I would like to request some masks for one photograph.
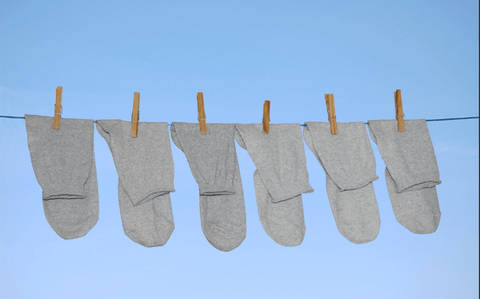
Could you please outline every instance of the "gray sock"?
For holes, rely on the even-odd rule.
[[[435,232],[439,224],[441,215],[435,186],[441,183],[436,158],[426,122],[423,118],[418,120],[405,120],[405,131],[398,132],[396,120],[369,121],[369,128],[372,139],[378,146],[381,155],[386,165],[386,181],[391,202],[397,221],[413,233],[426,234]]]
[[[53,117],[30,115],[25,115],[25,120],[29,147],[32,164],[37,180],[42,189],[42,196],[45,215],[50,225],[59,236],[65,239],[72,239],[81,237],[87,234],[97,222],[99,214],[98,191],[95,162],[93,147],[93,135],[94,121],[90,120],[61,118],[60,129],[53,129]]]
[[[338,133],[333,136],[330,131],[330,124],[323,122],[306,122],[307,126],[304,129],[304,138],[307,145],[314,154],[326,172],[326,188],[330,204],[338,229],[346,239],[354,243],[360,244],[372,241],[377,237],[380,227],[380,216],[372,182],[379,179],[375,172],[376,165],[374,156],[364,122],[337,123]]]
[[[246,216],[243,191],[234,140],[234,124],[207,124],[208,130],[207,134],[201,134],[199,124],[189,123],[173,123],[171,127],[171,137],[176,146],[184,152],[193,175],[199,187],[200,199],[200,212],[202,229],[205,236],[212,246],[223,251],[229,251],[234,249],[242,243],[246,235]]]
[[[271,124],[269,134],[263,134],[262,124],[236,124],[236,140],[241,147],[247,150],[257,169],[254,173],[254,181],[259,215],[262,225],[269,236],[277,243],[284,246],[296,246],[301,244],[304,238],[306,228],[304,219],[303,206],[301,194],[314,192],[308,181],[308,173],[306,167],[306,161],[303,143],[301,135],[301,128],[299,124]]]
[[[131,122],[119,120],[97,120],[97,130],[107,142],[112,154],[119,178],[118,195],[122,221],[125,234],[133,241],[147,247],[164,246],[174,230],[174,223],[170,196],[170,192],[174,192],[174,168],[167,123],[153,122],[139,122],[138,137],[131,138]]]
[[[290,199],[275,203],[265,186],[259,174],[258,170],[255,170],[254,175],[254,182],[256,197],[258,212],[263,228],[272,239],[277,243],[284,246],[299,246],[303,241],[306,229],[305,225],[303,204],[301,194]]]

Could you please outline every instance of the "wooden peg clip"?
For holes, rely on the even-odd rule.
[[[269,133],[270,112],[270,101],[266,100],[264,103],[263,116],[262,125],[263,123],[263,133]]]
[[[139,115],[139,107],[140,95],[138,92],[134,92],[134,100],[133,107],[131,123],[132,121],[131,136],[132,137],[137,137],[138,133]]]
[[[328,119],[330,123],[331,134],[337,134],[337,130],[336,115],[335,110],[334,99],[333,94],[325,94],[326,105],[327,107]]]
[[[198,116],[198,120],[200,124],[201,135],[207,133],[206,120],[206,116],[204,106],[203,92],[198,92],[197,95]]]
[[[59,129],[61,116],[62,104],[62,97],[63,87],[59,86],[58,86],[56,90],[56,101],[55,105],[54,116],[53,129]]]
[[[397,123],[398,127],[398,131],[405,131],[404,115],[402,102],[401,91],[400,89],[397,89],[394,93],[395,100],[396,116]]]

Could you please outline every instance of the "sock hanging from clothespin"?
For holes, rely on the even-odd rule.
[[[138,133],[139,113],[139,107],[140,95],[138,92],[134,92],[134,99],[132,115],[131,122],[132,122],[131,137],[137,137]]]
[[[200,124],[201,135],[207,133],[206,120],[206,116],[204,106],[203,92],[198,92],[197,95],[198,116],[198,120]]]
[[[401,91],[400,89],[397,89],[394,93],[395,100],[396,116],[397,123],[398,127],[398,131],[405,131],[404,115],[402,102]]]
[[[264,103],[263,116],[262,125],[263,123],[263,133],[269,133],[270,112],[270,101],[266,100]]]
[[[337,134],[337,130],[336,115],[335,110],[334,99],[333,94],[325,94],[326,105],[327,107],[328,119],[330,123],[331,134]]]
[[[53,129],[59,129],[61,116],[62,106],[62,97],[63,87],[59,86],[58,86],[56,90],[56,101],[55,105],[54,116]]]

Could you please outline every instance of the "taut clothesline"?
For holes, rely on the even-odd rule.
[[[472,116],[468,117],[463,117],[451,118],[433,119],[426,119],[427,122],[442,121],[449,121],[460,120],[475,119],[479,119],[479,116]],[[17,119],[25,119],[25,117],[17,116],[10,116],[0,115],[0,118]],[[306,126],[306,124],[301,124],[301,126]],[[368,124],[368,122],[365,122],[365,124]],[[95,123],[97,122],[96,120]],[[171,125],[170,123],[169,125]]]

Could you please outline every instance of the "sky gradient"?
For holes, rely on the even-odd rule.
[[[394,91],[401,88],[405,119],[477,116],[479,108],[479,1],[86,1],[0,1],[0,115],[22,116],[26,114],[53,116],[56,86],[63,86],[63,118],[131,120],[133,92],[140,92],[140,121],[197,122],[196,94],[203,91],[207,123],[261,123],[264,100],[271,100],[271,123],[303,123],[307,121],[327,121],[324,93],[334,93],[337,123],[395,118]],[[204,237],[200,224],[198,188],[184,155],[172,142],[176,192],[171,194],[175,229],[166,246],[148,249],[131,241],[123,232],[117,196],[118,177],[106,141],[95,131],[94,139],[100,203],[100,220],[85,237],[66,241],[57,236],[45,219],[40,190],[30,162],[24,120],[0,119],[0,298],[400,298],[479,298],[479,127],[478,120],[428,122],[442,181],[437,189],[442,217],[438,231],[429,235],[414,235],[395,220],[385,184],[384,163],[372,140],[379,179],[373,183],[380,212],[381,226],[377,240],[359,246],[348,241],[337,230],[325,189],[325,173],[305,144],[309,180],[315,192],[303,195],[306,235],[302,245],[290,248],[277,245],[265,232],[258,217],[253,180],[254,165],[247,152],[237,145],[247,216],[247,238],[236,250],[226,253],[213,248]]]

